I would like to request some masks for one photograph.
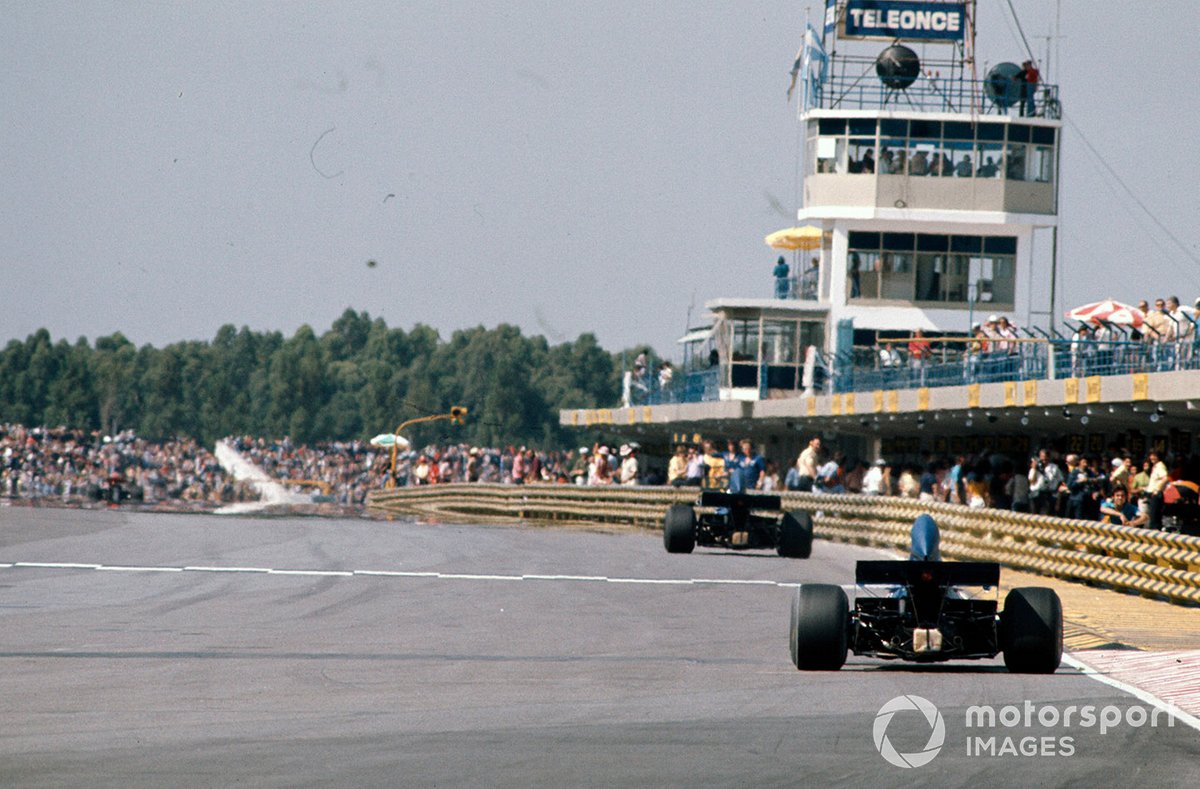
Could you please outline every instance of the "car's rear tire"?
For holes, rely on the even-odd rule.
[[[808,559],[811,555],[813,536],[813,524],[811,516],[807,511],[801,510],[783,513],[779,527],[777,551],[779,555],[784,557]]]
[[[824,584],[805,584],[798,588],[793,600],[791,615],[790,646],[792,661],[799,670],[838,670],[845,664],[848,646],[849,602],[845,592],[840,586]]]
[[[999,638],[1005,664],[1009,671],[1016,673],[1054,673],[1061,663],[1063,647],[1063,624],[1061,601],[1053,589],[1038,587],[1026,587],[1012,589],[1006,597],[1004,608],[1001,614]]]
[[[668,508],[664,520],[664,544],[668,553],[691,553],[695,545],[695,515],[693,507],[685,504],[673,504]]]

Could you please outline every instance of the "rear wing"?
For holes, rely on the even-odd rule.
[[[748,494],[744,493],[730,493],[719,491],[702,491],[700,501],[700,506],[705,507],[730,508],[740,508],[764,510],[779,510],[782,506],[782,497],[777,495]]]
[[[856,585],[888,584],[909,586],[927,584],[942,586],[997,586],[1000,578],[1000,565],[993,562],[939,562],[917,561],[858,561],[856,569]]]

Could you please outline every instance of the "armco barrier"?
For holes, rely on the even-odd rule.
[[[957,505],[883,497],[795,493],[783,494],[785,509],[806,509],[813,514],[817,538],[908,551],[910,524],[919,513],[933,513],[942,531],[942,554],[949,559],[997,561],[1006,566],[1067,579],[1090,582],[1182,603],[1200,603],[1200,538],[1120,526],[987,509],[974,510]],[[452,484],[377,491],[371,495],[367,506],[377,511],[453,520],[514,520],[624,523],[659,528],[666,509],[671,503],[695,501],[695,488],[633,487],[593,487],[536,485]]]

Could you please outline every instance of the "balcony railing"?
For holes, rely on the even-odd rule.
[[[999,114],[1020,113],[1022,109],[1022,84],[1015,83],[1000,85],[993,93],[1003,97],[1003,103],[998,103],[989,97],[987,80],[953,79],[940,79],[923,75],[905,90],[895,90],[887,87],[872,74],[844,74],[831,75],[827,78],[814,102],[816,109],[886,109],[960,113]],[[1034,90],[1032,113],[1025,112],[1026,116],[1058,119],[1061,114],[1057,85],[1039,83]]]
[[[1001,382],[1074,378],[1200,369],[1200,344],[1195,336],[1165,343],[1083,340],[1024,340],[1011,342],[1008,349],[983,352],[961,342],[935,351],[932,359],[915,359],[900,349],[886,361],[876,349],[860,348],[838,355],[821,355],[816,372],[813,394],[822,394],[944,387]],[[709,402],[721,399],[721,368],[714,367],[677,375],[668,386],[637,389],[631,405]],[[767,396],[768,365],[741,364],[741,388],[758,388],[760,400]]]

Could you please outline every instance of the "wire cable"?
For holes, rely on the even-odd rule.
[[[1163,234],[1172,241],[1177,248],[1194,263],[1200,264],[1200,256],[1190,250],[1186,245],[1168,226],[1164,224],[1134,192],[1119,175],[1106,159],[1090,141],[1079,126],[1065,113],[1062,118],[1082,141],[1086,148],[1124,192]],[[1200,278],[1186,266],[1184,270],[1191,282],[1200,284]],[[1154,234],[1150,234],[1150,238],[1162,251],[1166,252]],[[1172,255],[1167,258],[1175,262]]]

